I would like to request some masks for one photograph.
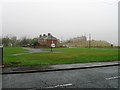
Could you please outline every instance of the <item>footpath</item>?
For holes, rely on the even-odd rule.
[[[27,73],[42,72],[57,71],[68,70],[83,69],[93,68],[104,67],[115,66],[119,66],[120,65],[120,61],[114,61],[110,62],[97,62],[87,63],[73,64],[68,64],[56,65],[42,66],[29,66],[15,67],[3,67],[2,70],[2,74],[12,74]]]

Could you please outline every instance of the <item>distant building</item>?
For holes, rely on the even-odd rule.
[[[80,37],[76,37],[71,40],[74,42],[79,42],[77,41],[82,42],[88,41],[87,40],[86,36],[82,36]]]
[[[50,33],[47,34],[49,35],[43,34],[44,35],[39,35],[38,41],[39,45],[39,47],[43,48],[47,48],[51,47],[51,44],[54,43],[55,45],[55,47],[59,47],[60,46],[60,42],[59,39],[58,39],[55,37]]]
[[[86,36],[82,36],[80,37],[75,37],[70,39],[66,41],[65,42],[64,44],[69,47],[89,47],[89,39],[88,41]],[[111,44],[111,43],[106,42],[108,41],[98,40],[100,41],[96,40],[91,40],[90,42],[90,46],[93,47],[113,47]]]

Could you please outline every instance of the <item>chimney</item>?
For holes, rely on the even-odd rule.
[[[48,33],[48,36],[51,36],[51,33]]]
[[[46,36],[46,34],[43,34],[43,36]]]
[[[39,35],[39,37],[42,37],[42,35]]]

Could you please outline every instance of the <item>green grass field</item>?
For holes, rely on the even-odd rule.
[[[47,65],[64,64],[69,64],[78,63],[95,62],[100,62],[113,61],[117,61],[118,59],[118,49],[112,48],[89,48],[91,49],[87,48],[54,48],[52,53],[50,52],[33,53],[20,55],[16,56],[11,56],[11,54],[15,54],[22,53],[28,52],[27,51],[20,47],[4,47],[3,50],[3,64],[8,67],[15,66],[28,66],[43,65]],[[15,62],[17,63],[12,63]]]

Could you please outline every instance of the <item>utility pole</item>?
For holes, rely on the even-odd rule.
[[[91,48],[91,34],[89,32],[89,48]]]

